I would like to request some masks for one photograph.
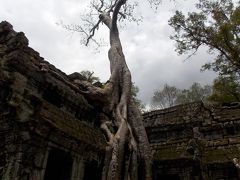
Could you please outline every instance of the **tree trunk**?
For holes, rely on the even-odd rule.
[[[87,88],[89,92],[89,98],[96,99],[99,95],[104,101],[103,113],[101,117],[101,126],[108,138],[108,145],[106,148],[106,152],[102,176],[102,180],[136,180],[140,179],[147,180],[152,180],[152,168],[151,170],[152,162],[152,154],[144,126],[142,117],[140,112],[134,103],[131,97],[131,89],[132,85],[131,78],[131,74],[127,66],[123,52],[117,26],[117,18],[121,6],[125,4],[127,0],[118,0],[118,1],[113,11],[112,18],[109,14],[103,13],[99,16],[100,20],[110,29],[110,44],[111,46],[108,53],[110,64],[111,75],[109,80],[104,89],[97,89],[96,87],[92,87],[88,84],[84,84]],[[115,127],[117,130],[113,132],[109,126]]]

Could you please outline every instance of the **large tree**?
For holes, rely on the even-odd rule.
[[[229,76],[220,76],[214,80],[213,89],[213,94],[207,99],[214,104],[218,105],[222,105],[226,103],[237,102],[239,102],[240,100],[240,87],[239,78],[236,76],[233,75]]]
[[[169,20],[169,24],[174,28],[175,32],[171,38],[176,41],[176,49],[179,54],[188,53],[195,53],[200,47],[204,45],[209,48],[209,51],[213,53],[218,53],[214,61],[204,65],[205,69],[212,69],[222,74],[230,74],[233,72],[240,72],[240,5],[240,1],[233,3],[232,0],[199,0],[196,6],[196,12],[191,12],[186,15],[180,11],[176,11],[175,15]]]
[[[165,84],[163,88],[160,90],[156,90],[152,98],[152,107],[155,108],[159,108],[161,109],[171,107],[175,105],[176,105],[176,101],[178,96],[180,92],[180,89],[176,88],[175,86],[171,86],[167,84]]]
[[[212,94],[212,87],[209,85],[204,85],[204,86],[199,83],[195,82],[190,86],[190,88],[189,89],[185,89],[181,90],[177,97],[176,102],[176,104],[183,104],[193,102],[201,101],[205,102],[208,101],[209,96]]]
[[[153,96],[152,99],[152,107],[155,108],[164,108],[171,107],[175,105],[183,104],[200,101],[207,101],[209,97],[212,93],[212,88],[210,85],[206,85],[202,86],[200,83],[194,82],[190,87],[189,89],[180,89],[174,86],[171,86],[167,84],[165,84],[163,88],[155,91]]]
[[[94,38],[96,32],[102,23],[109,29],[110,39],[110,48],[108,52],[108,56],[110,63],[111,76],[107,82],[102,88],[94,86],[89,82],[76,80],[74,82],[81,87],[84,86],[86,97],[101,104],[100,124],[107,137],[108,145],[106,151],[102,176],[102,180],[136,180],[141,179],[148,180],[152,180],[152,154],[143,122],[143,119],[139,110],[134,102],[131,91],[132,83],[131,74],[126,63],[119,35],[118,20],[124,19],[137,20],[137,19],[133,14],[133,10],[137,3],[130,4],[125,0],[93,0],[91,6],[95,13],[92,11],[88,14],[86,18],[82,18],[85,24],[65,26],[67,29],[80,32],[84,36],[83,40],[87,46],[90,41],[98,43]],[[98,19],[94,22],[93,17],[96,12],[98,14]],[[157,2],[157,0],[150,0],[153,4]]]

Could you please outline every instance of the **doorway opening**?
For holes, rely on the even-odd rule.
[[[71,175],[73,160],[70,154],[69,154],[64,151],[56,149],[49,151],[49,153],[48,160],[45,173],[44,180],[69,180],[71,179]]]
[[[157,180],[159,179],[160,180],[180,180],[180,179],[179,175],[175,174],[171,175],[158,175]]]

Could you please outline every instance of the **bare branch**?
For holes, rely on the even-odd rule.
[[[85,45],[87,46],[88,45],[90,40],[93,39],[93,38],[95,34],[95,30],[99,28],[99,25],[101,21],[100,19],[97,23],[97,24],[94,25],[90,31],[90,35],[88,37]]]
[[[136,0],[129,2],[131,3],[126,4],[127,0],[91,0],[88,12],[81,16],[81,20],[79,24],[77,25],[72,24],[68,25],[61,23],[60,24],[62,27],[72,32],[78,32],[82,34],[81,37],[81,43],[87,46],[92,42],[93,42],[93,44],[97,45],[97,48],[103,45],[101,42],[99,42],[98,38],[94,38],[95,35],[101,25],[101,21],[102,22],[110,29],[112,28],[112,21],[114,26],[115,27],[113,29],[117,30],[116,25],[117,21],[121,21],[121,22],[126,19],[127,20],[131,22],[135,22],[139,23],[140,22],[142,18],[141,16],[137,16],[133,14],[135,7],[139,5],[138,4]],[[120,12],[121,7],[123,7],[121,11]],[[141,18],[136,18],[139,17]]]
[[[118,1],[119,0],[114,0],[114,4],[112,0],[110,4],[108,7],[109,11],[108,9],[107,13],[113,12],[113,10],[115,7]]]

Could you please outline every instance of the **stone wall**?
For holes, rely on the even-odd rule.
[[[154,111],[144,114],[145,125],[154,154],[154,171],[155,179],[171,177],[177,179],[202,179],[206,180],[211,179],[239,179],[237,170],[232,162],[233,157],[240,158],[240,105],[237,103],[224,107],[218,108],[208,107],[200,102],[184,105],[177,106],[161,110]]]
[[[98,127],[100,109],[98,105],[84,97],[81,88],[73,85],[72,80],[83,78],[77,73],[67,75],[46,61],[35,51],[28,46],[28,41],[24,34],[15,32],[10,24],[3,21],[0,25],[0,179],[7,180],[48,180],[52,179],[65,180],[100,180],[101,173],[106,143],[104,136]],[[239,174],[232,162],[233,157],[239,158],[240,154],[240,105],[236,103],[225,107],[218,108],[208,107],[201,102],[193,103],[150,112],[144,114],[144,121],[149,139],[154,155],[154,161],[153,168],[154,180],[161,179],[190,180],[212,180],[219,179],[234,180],[239,179]]]
[[[101,163],[104,155],[106,142],[104,136],[97,127],[98,117],[98,110],[91,104],[87,101],[77,88],[70,83],[73,76],[68,76],[43,59],[39,54],[28,46],[28,41],[23,33],[16,33],[8,22],[2,22],[0,25],[0,124],[0,179],[7,180],[47,180],[57,176],[61,179],[67,180],[84,179],[98,179],[101,174]],[[95,172],[93,175],[89,170],[89,168]]]

